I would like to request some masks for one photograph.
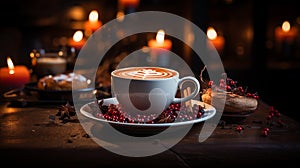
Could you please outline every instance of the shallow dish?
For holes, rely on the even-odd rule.
[[[83,105],[80,109],[80,113],[84,115],[86,117],[95,121],[102,123],[108,123],[116,129],[124,133],[132,135],[147,135],[156,134],[166,129],[171,126],[179,129],[183,128],[187,126],[191,126],[191,124],[199,123],[209,119],[213,117],[216,113],[216,109],[212,106],[203,102],[195,100],[192,100],[192,104],[196,104],[204,106],[205,108],[204,110],[205,112],[201,117],[193,120],[184,121],[180,122],[166,123],[158,123],[150,124],[144,123],[146,124],[134,123],[127,123],[112,121],[107,120],[100,118],[97,117],[93,115],[93,111],[90,107],[91,103],[92,104],[96,102],[90,102],[86,104]],[[118,104],[118,101],[114,98],[107,98],[102,100],[104,100],[104,105],[114,104]]]
[[[95,88],[87,88],[71,91],[73,90],[44,90],[37,87],[37,83],[36,82],[32,82],[32,83],[25,84],[24,89],[24,90],[34,94],[36,94],[32,92],[36,92],[38,99],[43,100],[57,100],[68,101],[72,101],[73,94],[76,94],[73,96],[78,96],[83,99],[87,99],[92,98]]]

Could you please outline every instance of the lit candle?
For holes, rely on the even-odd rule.
[[[296,28],[295,27],[291,27],[289,22],[288,21],[284,21],[281,27],[277,27],[275,30],[275,37],[278,42],[286,41],[287,42],[291,42],[295,39],[297,32]]]
[[[14,66],[14,65],[11,59],[8,56],[7,61],[8,67],[4,67],[0,68],[0,87],[1,91],[8,91],[12,89],[21,88],[27,83],[30,82],[30,73],[26,66],[22,65],[20,65]]]
[[[83,35],[83,32],[79,30],[75,32],[72,38],[69,39],[69,46],[73,47],[78,50],[80,50],[84,45],[86,41]]]
[[[85,22],[84,27],[85,31],[86,31],[88,36],[92,34],[94,32],[103,25],[102,24],[102,23],[99,19],[98,21],[99,16],[98,12],[96,10],[92,10],[89,15],[89,20]]]
[[[154,39],[148,41],[148,45],[151,49],[150,51],[151,57],[151,61],[156,65],[166,66],[169,65],[169,61],[170,57],[169,53],[172,47],[172,43],[171,40],[167,39],[165,39],[165,31],[163,30],[159,30],[157,33],[155,41]]]
[[[167,39],[165,39],[165,34],[164,30],[160,30],[157,32],[156,39],[156,40],[153,39],[148,42],[148,46],[150,47],[157,48],[162,48],[168,50],[170,50],[172,46],[172,44],[171,40]]]
[[[124,17],[125,13],[122,11],[118,11],[116,17],[117,21],[122,22],[123,21],[125,16]]]
[[[217,35],[217,33],[213,27],[209,27],[207,30],[207,36],[209,40],[218,52],[222,52],[224,47],[224,43],[225,43],[224,37],[220,36]],[[209,42],[208,46],[212,47],[210,43]]]

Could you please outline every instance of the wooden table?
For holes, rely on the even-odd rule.
[[[223,117],[219,124],[210,137],[205,141],[201,143],[197,139],[203,123],[195,124],[186,136],[176,145],[162,153],[156,155],[144,157],[129,157],[116,154],[109,151],[103,148],[92,140],[85,131],[80,123],[75,120],[72,122],[63,122],[56,115],[58,111],[56,105],[33,105],[21,107],[12,105],[10,102],[2,101],[0,105],[0,145],[1,163],[13,166],[19,165],[26,166],[48,166],[87,167],[91,166],[96,167],[120,166],[127,167],[183,167],[224,166],[261,166],[298,164],[300,160],[300,124],[296,121],[283,115],[278,118],[283,122],[279,124],[276,120],[272,126],[265,117],[269,112],[269,106],[260,101],[256,111],[244,119],[234,122]],[[269,136],[261,136],[261,131],[266,126],[270,128]],[[235,129],[240,125],[244,128],[241,132]]]

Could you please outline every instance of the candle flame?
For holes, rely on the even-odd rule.
[[[213,40],[217,38],[217,33],[213,27],[209,27],[207,30],[207,35],[210,40]]]
[[[123,11],[118,11],[117,14],[116,19],[121,22],[122,21],[124,20],[124,15],[125,15]]]
[[[64,56],[64,52],[62,51],[58,51],[58,56],[62,56],[60,57]]]
[[[14,74],[14,65],[10,57],[8,57],[7,60],[7,62],[9,70],[9,74]]]
[[[156,39],[157,43],[162,44],[164,42],[164,38],[165,34],[164,30],[159,30],[156,36]]]
[[[98,12],[96,10],[92,10],[89,15],[89,21],[94,22],[96,22],[98,19]]]
[[[282,29],[285,33],[286,32],[290,31],[290,23],[288,21],[284,21],[282,25]]]
[[[76,42],[78,42],[82,40],[83,38],[83,32],[79,30],[75,32],[73,36],[73,40]]]

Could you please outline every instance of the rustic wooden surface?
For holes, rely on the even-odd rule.
[[[281,126],[275,122],[271,127],[265,117],[269,111],[269,106],[260,101],[257,109],[250,115],[245,118],[236,118],[240,120],[229,120],[225,118],[221,119],[220,123],[209,138],[201,144],[198,140],[198,136],[203,124],[203,123],[195,124],[188,134],[176,145],[162,153],[153,156],[143,157],[132,157],[122,156],[111,152],[103,148],[89,138],[79,122],[73,118],[72,122],[63,122],[56,117],[57,109],[55,105],[26,106],[24,107],[14,106],[9,102],[2,101],[0,105],[0,145],[1,163],[6,163],[12,166],[18,165],[31,166],[47,166],[84,167],[93,166],[106,167],[110,166],[135,167],[190,167],[213,166],[247,166],[252,165],[256,166],[285,165],[298,164],[300,157],[300,124],[296,121],[283,115],[278,118],[284,122]],[[261,135],[261,129],[266,126],[270,127],[269,135],[265,137]],[[235,130],[238,125],[244,128],[241,132]]]

